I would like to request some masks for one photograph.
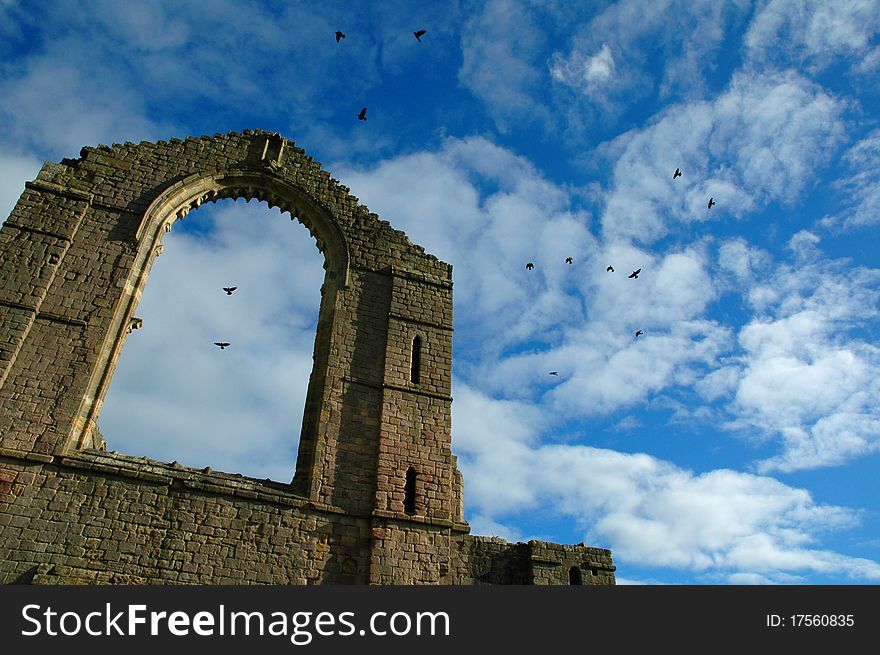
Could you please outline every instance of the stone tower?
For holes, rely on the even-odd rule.
[[[0,581],[82,582],[471,584],[476,583],[614,583],[609,550],[535,542],[519,544],[471,536],[463,515],[462,479],[451,450],[452,270],[366,209],[302,150],[275,133],[247,131],[207,137],[83,149],[79,159],[46,164],[24,193],[0,232],[0,543]],[[291,485],[283,485],[106,452],[96,421],[151,268],[173,223],[207,201],[240,197],[261,200],[290,213],[308,228],[324,257],[326,270],[296,469]]]

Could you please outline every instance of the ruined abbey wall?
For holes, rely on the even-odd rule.
[[[247,131],[227,135],[83,149],[79,159],[47,164],[24,192],[0,234],[0,582],[220,583],[531,584],[614,584],[614,570],[608,550],[537,542],[518,544],[471,536],[463,515],[463,485],[451,448],[452,268],[428,254],[364,207],[301,150],[275,133]],[[289,212],[309,229],[326,261],[314,354],[294,479],[288,485],[106,452],[96,421],[154,260],[161,253],[163,236],[194,207],[225,197],[261,200]]]

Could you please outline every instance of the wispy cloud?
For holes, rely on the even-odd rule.
[[[535,91],[541,86],[543,72],[536,65],[537,56],[543,49],[546,36],[529,17],[539,9],[513,0],[488,0],[480,13],[473,16],[465,23],[461,44],[463,61],[459,74],[460,81],[484,102],[500,132],[507,132],[513,122],[541,123],[550,119],[548,111],[537,98]]]
[[[571,32],[569,51],[556,50],[551,58],[550,71],[554,79],[578,90],[607,115],[616,115],[635,100],[657,97],[684,99],[698,99],[705,91],[707,77],[713,69],[727,32],[736,28],[743,16],[743,6],[711,2],[680,2],[673,0],[646,3],[635,0],[625,0],[610,5],[597,15],[577,22]]]
[[[601,48],[594,54],[588,55],[578,52],[573,54],[567,59],[555,52],[550,70],[553,79],[568,85],[581,89],[590,96],[598,96],[612,81],[616,74],[614,59],[611,49],[607,43],[603,43]]]
[[[880,129],[875,129],[852,146],[845,154],[843,158],[848,174],[837,181],[834,185],[842,194],[848,206],[837,214],[824,218],[823,223],[827,226],[831,226],[843,220],[844,227],[855,228],[870,226],[880,222]]]
[[[78,156],[81,146],[156,138],[159,134],[172,132],[166,121],[160,126],[150,120],[142,97],[132,89],[128,80],[120,79],[116,69],[99,59],[77,62],[78,54],[65,52],[60,47],[54,54],[29,61],[22,68],[20,77],[0,79],[0,93],[5,98],[0,113],[6,127],[6,136],[16,147],[41,151],[56,159]],[[105,102],[108,96],[113,97],[112,105]]]
[[[4,101],[0,114],[6,126],[5,138],[20,147],[37,148],[50,158],[75,157],[82,145],[147,140],[256,127],[278,131],[334,152],[372,152],[397,140],[375,130],[367,137],[355,117],[362,105],[371,104],[370,124],[391,125],[407,112],[376,90],[384,77],[411,73],[421,64],[411,29],[399,14],[407,3],[385,3],[377,13],[368,7],[336,8],[293,3],[276,8],[256,3],[243,12],[237,3],[219,0],[206,12],[202,3],[161,1],[133,7],[114,2],[98,2],[86,13],[78,3],[56,3],[44,16],[39,5],[19,15],[14,27],[42,35],[22,48],[0,81]],[[458,14],[429,8],[418,15],[430,21],[434,55],[453,51],[457,44],[450,43],[449,22]],[[341,27],[350,34],[338,45],[332,35]],[[350,125],[347,133],[327,126],[340,122]]]
[[[880,389],[880,349],[856,335],[867,326],[876,326],[880,293],[880,273],[875,269],[849,268],[848,262],[819,259],[810,262],[802,252],[797,265],[779,265],[770,278],[751,287],[749,299],[757,315],[741,329],[738,338],[743,351],[741,375],[737,384],[734,404],[737,417],[733,424],[782,438],[783,452],[759,463],[759,471],[790,471],[838,464],[880,449],[880,409],[875,400]],[[793,239],[795,248],[815,247],[815,241],[801,232]]]
[[[606,146],[609,156],[615,156],[614,176],[601,221],[606,237],[615,236],[650,243],[664,236],[676,225],[744,217],[772,201],[791,203],[812,183],[817,169],[825,164],[844,134],[840,103],[794,71],[762,77],[735,76],[727,90],[714,100],[667,108],[654,125],[627,133]],[[679,167],[683,176],[673,181],[672,174]],[[706,203],[713,196],[717,206],[709,210]]]
[[[771,0],[761,4],[749,27],[744,39],[747,55],[754,60],[779,66],[781,57],[783,65],[798,65],[814,71],[823,69],[838,61],[848,62],[855,70],[874,68],[879,48],[875,38],[880,30],[880,18],[876,3],[871,0],[859,0],[843,2],[828,2],[817,0],[794,3],[783,0]]]

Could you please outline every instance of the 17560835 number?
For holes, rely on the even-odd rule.
[[[854,625],[854,615],[850,614],[792,614],[790,617],[792,627],[850,627]]]

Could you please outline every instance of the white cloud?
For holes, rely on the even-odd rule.
[[[718,262],[721,275],[729,275],[733,279],[726,285],[738,288],[745,288],[753,286],[758,278],[763,276],[769,271],[772,264],[772,257],[765,251],[751,245],[742,238],[724,240],[719,247]]]
[[[837,181],[834,186],[841,191],[848,206],[836,216],[826,218],[825,224],[833,224],[843,218],[845,226],[854,228],[874,225],[880,221],[880,129],[875,129],[851,147],[843,157],[843,162],[850,174]]]
[[[567,285],[572,285],[588,262],[595,243],[587,228],[588,217],[570,212],[568,197],[561,189],[543,179],[530,163],[480,137],[461,140],[449,139],[439,152],[405,156],[383,163],[369,171],[356,171],[341,165],[332,167],[363,203],[405,231],[414,242],[426,247],[426,251],[455,266],[456,329],[466,329],[481,346],[494,352],[537,333],[558,319],[565,298]],[[506,326],[501,332],[479,317],[488,312],[494,316],[494,323]],[[526,272],[525,263],[533,260],[536,270]],[[570,255],[578,262],[570,267],[563,261]]]
[[[614,75],[614,62],[610,47],[604,43],[601,50],[593,56],[587,59],[584,65],[584,79],[589,83],[594,83],[598,84],[608,80]]]
[[[534,10],[525,4],[504,0],[489,0],[479,14],[473,16],[464,24],[461,42],[463,63],[459,72],[460,82],[484,102],[500,131],[509,131],[512,121],[549,121],[547,111],[534,96],[541,80],[541,74],[532,62],[540,51],[545,35],[528,19]]]
[[[471,533],[476,535],[498,537],[506,540],[512,543],[520,542],[527,540],[520,531],[492,520],[479,514],[469,516],[468,522],[471,528]]]
[[[674,224],[742,217],[772,201],[792,204],[813,181],[816,170],[825,162],[843,134],[840,103],[797,74],[790,72],[753,78],[737,73],[726,91],[711,102],[702,102],[668,108],[657,122],[644,129],[626,133],[607,146],[609,152],[621,153],[614,164],[614,175],[602,220],[605,237],[634,238],[647,244],[667,234]],[[706,205],[709,196],[715,197],[716,206],[709,210]],[[683,176],[674,180],[671,172],[680,167]]]
[[[109,39],[122,42],[140,51],[157,51],[176,48],[183,45],[193,37],[190,26],[185,23],[187,11],[175,11],[175,7],[181,9],[180,3],[170,4],[158,2],[125,7],[111,0],[99,0],[93,3],[95,10],[90,18],[106,29]],[[216,3],[222,12],[222,3]]]
[[[511,388],[513,378],[533,384],[529,372],[559,369],[560,382],[547,392],[546,400],[557,414],[565,418],[601,415],[646,401],[649,395],[682,384],[690,384],[696,373],[714,366],[717,358],[730,344],[730,335],[726,329],[701,317],[717,294],[707,273],[705,255],[698,247],[658,257],[618,244],[609,248],[582,286],[588,309],[586,320],[576,320],[567,325],[563,339],[551,351],[511,356],[495,364],[495,370],[481,386],[485,389]],[[603,261],[615,262],[614,273],[605,272]],[[643,269],[638,279],[628,279],[629,270]],[[638,329],[644,333],[637,338],[633,335]]]
[[[745,9],[743,3],[727,4],[705,1],[683,3],[667,0],[647,3],[636,0],[624,0],[610,5],[597,15],[586,19],[581,15],[569,30],[571,46],[567,53],[557,51],[551,56],[550,73],[555,80],[578,89],[590,102],[604,110],[606,114],[614,114],[635,100],[654,95],[693,98],[703,96],[707,76],[715,66],[716,55],[722,47],[729,26],[735,26]]]
[[[695,384],[695,390],[704,398],[709,402],[728,395],[735,391],[742,371],[738,367],[728,365],[716,369],[704,377]]]
[[[615,74],[615,64],[611,49],[605,42],[598,52],[590,56],[578,52],[574,53],[567,59],[563,58],[559,53],[555,54],[550,70],[552,77],[559,82],[582,89],[586,93],[591,96],[602,92],[603,88],[612,80]]]
[[[484,526],[490,521],[503,524],[507,514],[524,510],[572,519],[591,545],[610,546],[619,563],[694,570],[730,581],[743,580],[790,581],[790,577],[812,571],[836,575],[843,571],[852,579],[880,580],[880,566],[873,561],[845,556],[815,547],[824,533],[856,527],[861,515],[847,508],[816,504],[806,490],[790,487],[774,479],[723,469],[697,474],[645,454],[627,454],[583,446],[542,445],[535,439],[541,424],[527,422],[534,414],[527,405],[496,401],[459,381],[456,385],[456,446],[465,475],[468,505]],[[475,416],[492,416],[484,421],[471,421]]]
[[[645,403],[650,395],[676,386],[698,375],[697,371],[712,364],[727,340],[724,330],[706,322],[684,321],[674,331],[655,334],[650,327],[646,327],[642,336],[635,338],[630,331],[625,332],[626,337],[612,337],[614,343],[609,347],[605,344],[593,342],[586,337],[582,345],[564,347],[553,353],[555,359],[563,360],[566,364],[558,366],[566,379],[551,391],[548,398],[553,409],[561,411],[564,418],[601,415],[613,412],[621,408]],[[500,371],[508,370],[503,363]]]
[[[731,426],[750,429],[782,439],[782,452],[759,463],[759,471],[790,471],[840,464],[856,457],[880,450],[880,406],[875,402],[880,389],[880,349],[851,332],[877,324],[880,274],[875,270],[845,268],[845,262],[819,261],[815,250],[816,236],[804,231],[795,235],[796,250],[806,248],[817,261],[800,259],[798,267],[780,266],[770,279],[751,288],[748,299],[759,314],[740,330],[739,343],[743,351],[733,408],[737,417]]]
[[[85,53],[60,50],[49,55],[32,59],[21,66],[21,76],[0,78],[0,94],[5,97],[0,114],[6,126],[8,140],[18,146],[53,153],[54,158],[77,157],[83,146],[145,139],[172,132],[166,124],[160,127],[146,117],[147,112],[141,95],[105,60],[84,57],[85,61],[75,61]],[[108,97],[114,98],[112,103],[107,102]]]
[[[817,247],[822,239],[816,234],[808,230],[801,230],[792,236],[787,245],[789,249],[793,252],[795,256],[801,263],[806,260],[814,258],[820,254],[820,250]]]
[[[876,56],[877,47],[872,47],[872,41],[880,30],[880,15],[875,0],[853,0],[830,2],[823,0],[810,0],[795,3],[784,0],[771,0],[764,3],[755,14],[744,39],[747,54],[752,59],[763,62],[776,62],[782,54],[787,63],[799,64],[813,70],[823,69],[842,59],[853,64],[856,70],[864,66],[868,59]]]

